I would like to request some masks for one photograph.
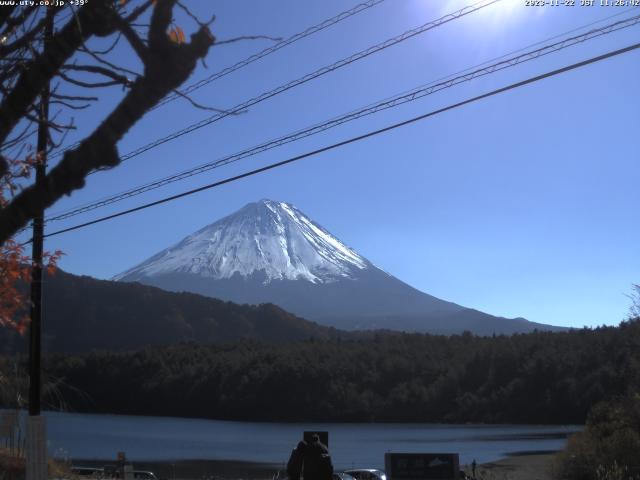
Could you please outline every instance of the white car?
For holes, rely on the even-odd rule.
[[[387,480],[385,472],[381,470],[375,469],[351,469],[346,471],[343,473],[349,474],[357,480]]]
[[[333,480],[355,480],[355,478],[351,475],[347,473],[343,472],[334,472],[333,475]]]
[[[104,470],[101,468],[81,466],[71,466],[71,472],[75,475],[85,477],[99,478],[103,478],[104,474]]]
[[[149,471],[139,471],[137,470],[133,472],[135,480],[157,480],[156,476],[153,472]]]

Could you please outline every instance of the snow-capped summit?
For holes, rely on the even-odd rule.
[[[115,277],[116,280],[138,280],[145,277],[176,273],[189,273],[212,279],[228,279],[236,275],[247,277],[257,274],[263,275],[265,284],[275,280],[306,280],[313,283],[328,283],[343,278],[352,278],[355,271],[367,269],[372,264],[306,216],[291,204],[264,199],[245,206],[236,212],[190,235],[177,244],[160,252],[142,263]]]
[[[271,200],[263,200],[246,205],[236,212],[190,235],[177,244],[158,253],[142,263],[115,277],[119,281],[136,281],[171,291],[190,292],[239,303],[259,304],[273,303],[295,314],[322,324],[344,329],[379,328],[437,333],[460,333],[466,330],[481,334],[525,332],[549,327],[519,319],[508,319],[496,317],[437,298],[416,289],[378,268],[290,204]]]

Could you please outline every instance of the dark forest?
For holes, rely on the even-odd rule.
[[[467,333],[448,337],[421,334],[373,333],[367,339],[311,339],[276,345],[245,341],[222,345],[205,345],[190,343],[122,352],[98,351],[73,356],[54,354],[45,357],[46,377],[55,385],[56,397],[49,401],[71,411],[86,412],[155,415],[262,421],[453,422],[583,424],[592,405],[603,400],[636,391],[640,385],[640,319],[623,322],[619,326],[556,332],[538,332],[509,336],[477,337]]]

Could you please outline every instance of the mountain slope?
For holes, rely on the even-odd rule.
[[[249,204],[237,212],[190,235],[173,247],[162,251],[141,264],[115,277],[115,280],[130,280],[172,273],[185,273],[213,279],[228,279],[238,275],[246,277],[260,271],[265,275],[264,284],[276,280],[304,280],[314,283],[325,283],[339,278],[350,277],[354,272],[367,268],[368,262],[321,227],[313,222],[292,206],[281,202],[263,201]]]
[[[523,319],[504,319],[448,302],[419,291],[378,268],[290,204],[268,200],[247,204],[238,211],[198,231],[114,278],[121,281],[135,281],[173,291],[187,291],[241,303],[274,303],[302,317],[342,329],[360,329],[383,328],[398,330],[451,334],[468,330],[480,334],[528,332],[537,329],[555,329],[551,326],[529,322]]]
[[[190,293],[175,293],[144,285],[100,280],[84,276],[77,276],[58,270],[54,276],[47,278],[43,296],[43,347],[46,352],[81,352],[93,349],[121,350],[153,345],[168,345],[182,342],[215,343],[232,342],[244,339],[268,342],[283,342],[312,338],[327,339],[339,336],[340,332],[297,317],[272,304],[258,305],[239,305]],[[3,350],[14,350],[17,340],[8,329],[0,329],[0,342]]]

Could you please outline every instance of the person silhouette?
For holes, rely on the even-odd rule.
[[[305,452],[307,444],[304,440],[299,442],[295,448],[293,449],[286,467],[287,475],[289,480],[300,480],[301,475],[304,461]]]
[[[321,443],[318,434],[313,434],[311,438],[311,442],[307,444],[305,450],[303,468],[303,476],[304,480],[332,480],[333,471],[333,467],[327,446]]]

